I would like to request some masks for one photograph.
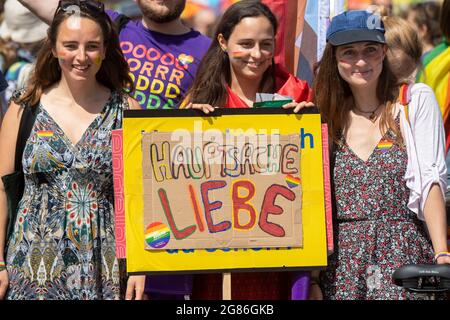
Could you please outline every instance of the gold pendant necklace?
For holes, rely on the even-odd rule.
[[[370,121],[375,122],[377,117],[377,116],[376,114],[374,110],[369,116],[369,120],[372,120]]]
[[[360,113],[365,114],[369,114],[369,116],[368,117],[371,122],[375,122],[377,118],[377,116],[376,112],[379,108],[382,105],[380,104],[372,111],[363,111],[355,107],[354,106],[354,110],[358,111]]]

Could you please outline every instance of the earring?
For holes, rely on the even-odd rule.
[[[221,48],[224,53],[227,53],[227,49],[222,47]]]

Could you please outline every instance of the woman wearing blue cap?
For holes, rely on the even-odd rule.
[[[384,27],[380,17],[364,11],[349,11],[336,16],[327,30],[327,44],[314,85],[315,102],[320,108],[324,120],[328,125],[332,143],[332,170],[335,211],[335,253],[330,257],[328,269],[322,274],[321,283],[325,299],[419,299],[418,295],[409,293],[393,284],[391,278],[394,270],[406,264],[432,263],[433,259],[438,263],[450,263],[450,257],[447,251],[444,194],[446,186],[446,168],[444,158],[444,146],[445,138],[439,108],[433,93],[428,87],[422,87],[419,98],[407,107],[398,103],[399,87],[386,59],[387,48],[384,35]],[[312,293],[320,294],[318,287],[313,280]],[[428,236],[423,219],[429,232]]]

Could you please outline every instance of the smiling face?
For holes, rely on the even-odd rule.
[[[93,20],[86,18],[80,18],[79,23],[75,24],[71,23],[70,18],[63,21],[59,27],[55,47],[53,50],[53,55],[58,58],[61,69],[63,74],[66,79],[78,80],[95,79],[96,74],[100,68],[105,55],[104,38],[100,26]]]
[[[365,87],[371,85],[376,85],[383,68],[383,61],[385,57],[387,48],[385,45],[371,42],[360,42],[351,44],[339,46],[336,49],[336,58],[340,76],[352,87]]]
[[[219,43],[223,50],[227,52],[231,66],[232,79],[238,79],[243,78],[258,81],[260,81],[264,73],[270,66],[274,55],[275,45],[274,30],[269,20],[263,15],[258,17],[247,17],[242,19],[235,27],[228,40],[227,40],[220,34],[218,38]]]

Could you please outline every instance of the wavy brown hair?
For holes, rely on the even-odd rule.
[[[202,103],[209,104],[213,106],[223,107],[226,103],[227,95],[227,85],[231,86],[231,67],[228,55],[221,48],[218,39],[218,35],[222,34],[226,41],[228,40],[235,27],[243,19],[247,17],[266,17],[270,22],[273,28],[275,36],[277,29],[277,19],[268,7],[259,1],[255,0],[242,0],[230,6],[223,15],[217,27],[210,47],[200,63],[192,88],[187,92],[187,101],[194,103]],[[271,65],[263,75],[258,92],[274,93],[275,83],[274,60]]]
[[[410,26],[406,20],[396,16],[387,16],[382,18],[386,32],[385,33],[385,37],[389,50],[396,49],[400,50],[410,57],[413,63],[409,65],[407,61],[403,61],[403,69],[410,73],[401,75],[397,73],[396,75],[399,79],[400,83],[405,82],[403,78],[409,76],[418,68],[422,66],[421,61],[423,46],[416,31]],[[394,67],[392,71],[396,71]]]
[[[323,54],[317,74],[313,84],[314,98],[314,102],[320,110],[323,121],[327,122],[330,137],[334,142],[339,143],[339,138],[348,124],[349,111],[354,107],[354,102],[352,92],[349,85],[339,74],[336,57],[336,48],[330,44],[327,44]],[[397,83],[397,79],[390,69],[386,57],[383,62],[383,68],[378,80],[376,91],[377,99],[386,106],[381,114],[380,125],[380,129],[383,135],[389,127],[397,135],[397,142],[402,143],[403,141],[401,133],[397,126],[393,117],[393,113],[399,92],[399,88]]]
[[[81,6],[80,17],[90,19],[97,23],[101,28],[104,40],[105,52],[105,57],[99,70],[96,75],[97,81],[101,84],[113,91],[125,89],[130,91],[134,91],[134,84],[129,74],[129,67],[121,51],[118,35],[108,15],[104,12],[93,12],[91,9]],[[15,102],[19,104],[24,104],[32,106],[37,104],[43,92],[61,79],[61,70],[59,64],[58,58],[53,55],[52,51],[56,46],[58,31],[61,24],[73,14],[62,10],[58,10],[47,32],[48,35],[38,53],[34,72],[31,74],[27,89]]]
[[[428,43],[435,46],[442,40],[442,31],[440,25],[439,19],[440,15],[441,7],[440,3],[433,1],[426,1],[428,2],[416,3],[412,4],[409,10],[409,14],[413,14],[413,20],[418,27],[426,27],[427,31],[424,40]],[[449,22],[446,20],[446,24]]]

